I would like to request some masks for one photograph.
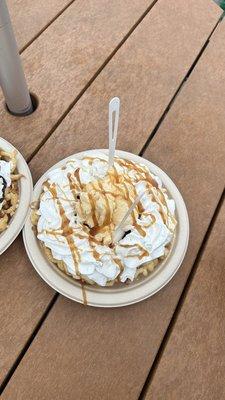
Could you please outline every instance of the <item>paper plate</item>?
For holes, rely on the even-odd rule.
[[[177,188],[170,178],[158,167],[147,160],[138,156],[122,151],[117,151],[116,155],[134,162],[145,164],[150,170],[154,174],[160,177],[164,185],[173,199],[175,200],[178,225],[172,249],[166,260],[157,267],[152,274],[136,283],[127,284],[104,288],[88,285],[83,288],[79,283],[61,272],[52,264],[47,260],[33,231],[30,219],[30,211],[26,221],[23,232],[24,243],[31,262],[38,273],[50,286],[63,295],[75,301],[82,303],[84,302],[84,290],[87,300],[87,304],[91,306],[102,307],[117,307],[126,306],[143,300],[151,296],[158,291],[170,281],[178,269],[182,262],[187,248],[189,236],[189,223],[188,216],[185,204],[181,195]],[[37,201],[42,189],[42,185],[46,178],[47,173],[52,169],[63,166],[69,160],[75,158],[82,158],[85,156],[97,156],[102,152],[107,153],[107,150],[91,150],[75,154],[61,161],[54,166],[42,176],[35,186],[34,190],[33,201]]]
[[[23,176],[19,182],[19,204],[17,209],[9,224],[8,228],[0,234],[0,255],[6,250],[15,239],[18,235],[23,227],[29,207],[32,198],[33,184],[31,174],[28,166],[23,156],[19,153],[17,149],[4,139],[0,137],[0,148],[10,152],[17,150],[17,168],[19,173],[23,175]]]

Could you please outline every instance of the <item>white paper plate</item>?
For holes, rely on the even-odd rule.
[[[15,239],[18,235],[23,227],[29,207],[32,198],[33,184],[31,174],[28,166],[22,155],[18,151],[17,149],[4,139],[0,137],[0,148],[10,152],[17,150],[17,168],[19,173],[23,175],[19,183],[19,204],[17,209],[6,230],[0,234],[0,255],[6,250]]]
[[[85,285],[85,291],[88,305],[99,307],[119,307],[129,305],[143,300],[151,296],[167,284],[177,271],[183,260],[187,248],[189,236],[189,223],[187,211],[182,196],[173,182],[160,168],[148,161],[138,156],[122,151],[117,151],[116,155],[135,162],[145,164],[153,174],[158,175],[171,196],[175,200],[178,225],[174,242],[171,252],[167,258],[161,265],[156,268],[152,274],[136,283],[110,288],[111,287],[104,288]],[[81,285],[73,279],[68,277],[61,272],[47,260],[32,229],[29,212],[24,228],[23,233],[24,242],[26,250],[31,262],[38,273],[50,286],[63,295],[77,302],[83,303],[83,294]],[[63,166],[69,160],[75,158],[82,158],[85,156],[96,156],[101,152],[107,153],[107,150],[92,150],[75,154],[61,161],[52,167],[49,171],[57,167]],[[46,178],[47,171],[35,185],[33,201],[38,200],[40,194],[42,189],[42,185]]]

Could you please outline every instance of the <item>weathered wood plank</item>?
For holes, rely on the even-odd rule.
[[[205,0],[188,2],[172,0],[169,6],[167,0],[163,0],[158,2],[127,41],[121,48],[67,116],[41,150],[40,155],[45,162],[40,162],[37,156],[31,164],[34,179],[41,175],[45,170],[57,161],[71,153],[89,148],[107,146],[108,116],[108,102],[110,98],[116,95],[121,98],[121,113],[118,142],[119,148],[133,152],[138,153],[158,121],[201,48],[215,21],[214,11],[218,12],[219,8],[210,1],[207,8]],[[54,145],[54,152],[49,154],[49,149]]]
[[[80,58],[76,58],[77,66],[74,91],[78,86],[82,89],[87,75],[96,71],[99,62],[107,57],[109,52],[113,49],[142,14],[151,2],[150,0],[135,0],[128,6],[128,1],[120,2],[116,0],[108,2],[102,1],[95,2],[91,1],[77,1],[50,27],[38,40],[38,44],[34,43],[25,53],[30,55],[24,57],[28,60],[26,66],[30,75],[34,74],[33,63],[39,68],[43,89],[46,94],[46,98],[53,113],[57,102],[61,103],[60,110],[65,98],[58,93],[59,81],[55,74],[58,69],[61,79],[60,84],[63,90],[63,80],[70,79],[74,71],[75,49]],[[54,292],[38,279],[27,258],[21,239],[18,239],[14,245],[0,258],[0,318],[1,322],[0,357],[0,378],[1,382],[16,359],[35,327],[52,297]],[[26,155],[30,156],[36,145],[43,136],[32,126],[33,116],[23,119],[7,116],[9,125],[5,124],[1,117],[0,131],[2,136],[17,144],[20,149],[25,145],[26,149]],[[47,123],[42,114],[37,114],[35,121],[43,127]],[[52,55],[54,45],[58,53],[52,62]],[[65,87],[65,94],[72,85],[69,81]],[[54,99],[48,99],[49,91],[54,92]],[[69,61],[64,59],[65,53],[68,53]],[[71,99],[76,95],[70,90]],[[46,116],[47,120],[51,119],[47,112]],[[54,74],[51,68],[54,63]],[[36,308],[32,310],[32,302]],[[44,105],[42,109],[45,114]],[[50,66],[45,66],[49,62]],[[61,70],[60,62],[63,66]],[[16,291],[14,283],[16,281]],[[59,56],[62,51],[63,55]]]
[[[45,310],[48,304],[51,300],[54,292],[47,286],[42,283],[38,278],[28,259],[25,251],[23,247],[22,237],[20,236],[8,250],[4,254],[0,256],[0,322],[1,329],[0,342],[0,384],[18,356],[21,350],[25,344]]]
[[[184,400],[193,399],[202,399],[206,400],[217,399],[221,399],[225,397],[224,377],[225,375],[225,348],[224,343],[225,321],[225,289],[224,256],[225,250],[224,241],[225,211],[225,202],[220,211],[203,255],[200,262],[195,276],[172,332],[169,340],[151,384],[147,393],[146,400],[162,398],[166,400],[169,399],[180,399]]]
[[[22,399],[28,396],[38,399],[46,399],[50,397],[71,399],[75,397],[81,398],[136,399],[141,389],[164,335],[198,251],[222,192],[224,181],[223,175],[225,151],[223,144],[225,125],[223,109],[223,95],[225,88],[225,59],[222,55],[224,38],[220,31],[211,42],[185,86],[180,93],[145,155],[168,172],[180,188],[187,203],[191,224],[191,234],[189,250],[182,267],[169,285],[151,299],[125,309],[117,310],[102,310],[83,307],[60,297],[39,333],[14,374],[3,395],[4,399]],[[31,164],[33,170],[41,171],[41,165],[45,166],[75,150],[80,150],[90,140],[90,136],[82,136],[81,119],[86,132],[100,133],[95,136],[97,147],[105,143],[106,122],[104,118],[106,114],[99,106],[99,99],[106,88],[109,97],[108,75],[104,72],[72,112],[77,118],[68,117],[68,126],[64,123],[59,127],[46,146],[36,156]],[[140,130],[138,123],[134,124],[131,114],[130,102],[123,101],[123,119],[121,131],[121,143],[125,144],[127,139],[126,131]],[[140,121],[151,115],[153,100],[142,108]],[[91,122],[85,122],[91,110],[90,103],[98,112]],[[117,94],[116,81],[113,81],[111,93]],[[132,74],[132,82],[136,91],[136,74]],[[46,151],[55,143],[54,155]],[[136,152],[143,143],[131,145]],[[76,143],[72,135],[67,135],[73,129],[76,133]],[[196,156],[190,162],[190,155],[194,148]],[[141,135],[137,133],[136,142],[145,139]],[[215,54],[220,48],[220,59],[216,61]],[[115,69],[120,70],[116,62],[111,70],[112,75]],[[119,84],[119,94],[125,91]],[[142,92],[147,88],[145,80]],[[123,84],[127,87],[126,79]],[[132,99],[137,98],[134,93]],[[67,140],[67,145],[62,144]],[[129,139],[133,142],[130,134]]]
[[[15,117],[7,113],[2,106],[0,110],[1,128],[1,135],[13,143],[26,157],[30,155],[46,136],[75,99],[124,37],[154,0],[135,0],[131,2],[127,0],[122,1],[118,0],[85,0],[77,0],[28,47],[22,54],[22,58],[30,90],[39,97],[39,106],[35,113],[27,117]],[[217,18],[218,12],[211,9],[209,13],[209,22],[207,18],[206,26],[210,29]]]
[[[7,2],[12,20],[13,25],[16,36],[17,42],[20,49],[24,47],[31,40],[63,10],[66,6],[70,4],[71,0],[40,0],[36,2],[31,0],[8,0]]]

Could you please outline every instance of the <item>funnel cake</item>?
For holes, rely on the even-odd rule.
[[[36,235],[42,246],[48,259],[64,272],[75,279],[102,286],[110,286],[117,282],[123,283],[136,280],[140,275],[146,275],[153,270],[158,263],[167,256],[176,230],[175,207],[174,200],[169,197],[159,178],[150,173],[147,167],[124,159],[115,157],[113,166],[108,172],[108,157],[102,153],[96,157],[85,157],[81,160],[77,159],[71,160],[63,167],[55,169],[49,172],[38,203],[33,210],[31,216],[32,223],[35,227]],[[144,194],[134,210],[123,225],[120,238],[115,244],[113,241],[113,233],[130,207],[137,195],[144,192]]]
[[[6,230],[10,221],[15,213],[18,206],[19,198],[19,187],[18,182],[21,177],[21,175],[17,173],[17,168],[16,151],[11,152],[7,152],[0,148],[0,233]]]

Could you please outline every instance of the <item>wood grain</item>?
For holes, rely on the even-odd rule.
[[[3,137],[12,142],[26,157],[30,155],[46,136],[89,81],[144,12],[154,0],[135,0],[131,2],[127,0],[122,1],[118,0],[85,0],[76,0],[70,7],[23,52],[22,58],[30,90],[38,96],[39,102],[39,107],[31,116],[17,118],[7,113],[2,106],[0,110],[1,130]],[[209,22],[205,23],[211,27],[217,18],[218,12],[213,9],[209,14]]]
[[[13,25],[14,30],[19,48],[21,49],[43,29],[54,18],[70,3],[70,0],[40,0],[36,2],[32,0],[8,0],[7,2],[9,9]]]
[[[121,114],[118,141],[118,148],[136,153],[140,150],[168,104],[201,48],[215,21],[219,8],[211,2],[206,6],[205,0],[198,1],[192,0],[188,2],[172,0],[169,7],[166,0],[162,0],[157,3],[109,63],[56,130],[52,136],[41,149],[40,156],[45,162],[39,162],[39,156],[34,158],[31,164],[33,176],[35,180],[49,167],[61,159],[75,152],[98,147],[102,148],[107,147],[108,117],[108,102],[111,97],[118,95],[121,99]],[[54,147],[54,152],[49,153],[49,149]]]
[[[45,310],[53,295],[53,291],[38,278],[36,273],[29,262],[25,251],[23,247],[22,239],[20,236],[1,257],[0,255],[0,319],[1,323],[0,348],[0,384],[18,356],[21,350],[28,339]]]
[[[191,225],[190,245],[184,263],[175,277],[160,293],[142,303],[120,310],[102,310],[84,307],[61,297],[59,298],[29,350],[21,362],[3,394],[3,399],[23,399],[29,397],[36,399],[60,398],[71,399],[77,398],[84,399],[137,399],[169,323],[194,261],[222,192],[224,183],[224,169],[225,149],[223,145],[225,125],[223,109],[223,98],[225,87],[225,57],[221,56],[224,51],[222,44],[224,40],[224,26],[221,25],[219,33],[215,35],[191,76],[177,98],[166,118],[156,135],[145,155],[168,172],[177,184],[184,196],[188,208]],[[133,120],[129,118],[130,114],[129,103],[123,102],[123,117],[127,122],[127,129],[132,132],[134,127]],[[99,133],[96,140],[97,145],[104,132],[103,128],[105,123],[99,116],[92,124]],[[45,151],[40,151],[32,163],[32,167],[47,163]],[[80,107],[78,116],[84,121],[87,115],[86,103],[90,101],[87,94]],[[63,153],[57,139],[55,143],[54,158],[62,157]],[[95,95],[91,94],[93,107],[99,96],[97,85]],[[144,108],[141,115],[150,115],[149,109]],[[61,142],[66,139],[65,131],[61,131]],[[220,58],[216,59],[217,50],[220,49]],[[80,146],[71,141],[69,146]],[[107,86],[107,82],[103,83],[99,87]],[[142,137],[137,135],[137,141]],[[153,102],[149,101],[149,108]]]
[[[53,114],[58,102],[61,110],[69,89],[71,98],[75,95],[72,89],[71,77],[74,77],[73,83],[75,91],[83,87],[86,77],[97,69],[97,64],[103,60],[118,42],[151,2],[146,0],[135,0],[127,7],[128,1],[121,2],[117,1],[106,2],[101,0],[97,2],[91,1],[77,1],[36,41],[26,51],[27,69],[37,83],[42,82],[43,90],[46,94],[46,99]],[[9,250],[0,257],[0,318],[1,324],[0,359],[0,383],[1,383],[36,326],[54,293],[45,283],[40,280],[29,262],[20,237]],[[9,122],[5,125],[1,118],[1,135],[18,144],[19,148],[26,146],[26,155],[30,156],[32,151],[43,136],[32,124],[33,116],[26,119],[7,116]],[[43,114],[34,114],[36,123],[44,130],[45,124],[51,126],[50,117],[45,109],[46,103],[42,108]],[[79,61],[74,65],[75,51],[79,47]],[[33,63],[38,69],[38,75],[34,74]],[[58,91],[60,85],[65,95]],[[50,92],[54,94],[54,99],[50,96]],[[57,50],[55,56],[53,48]],[[64,59],[65,53],[69,57]]]
[[[225,321],[225,289],[224,256],[225,250],[224,241],[225,211],[225,202],[220,211],[203,256],[198,266],[197,272],[195,276],[179,315],[155,375],[147,393],[146,400],[162,398],[166,400],[173,399],[180,399],[184,400],[195,399],[203,400],[220,399],[225,397],[224,377],[225,375],[225,348],[224,343]]]

